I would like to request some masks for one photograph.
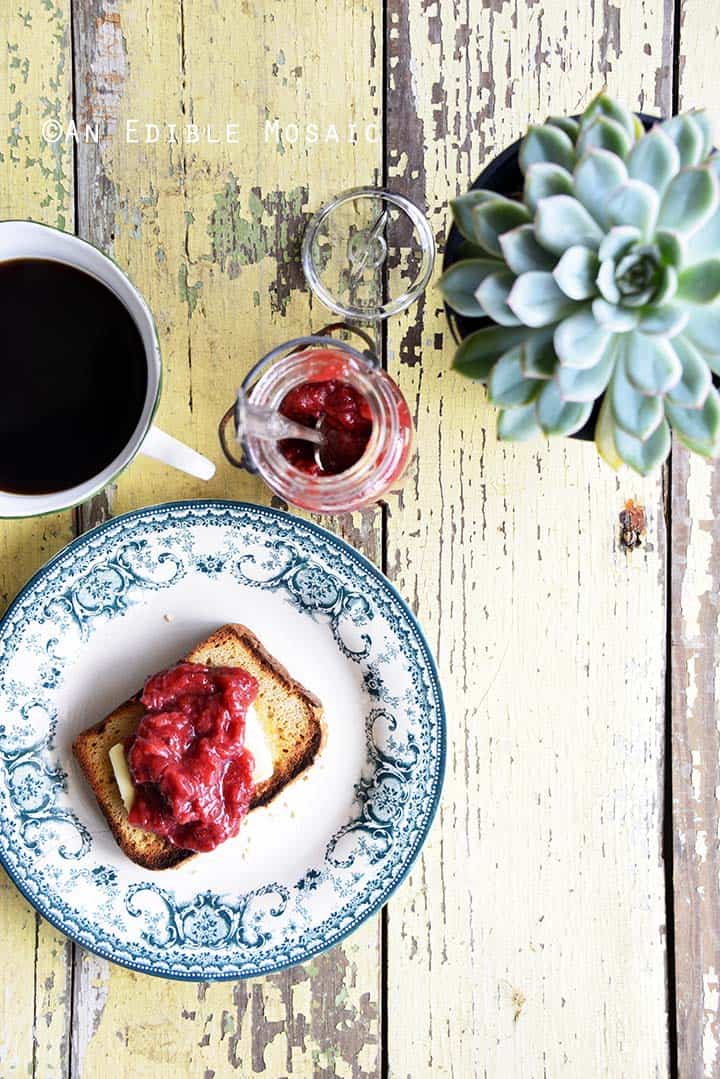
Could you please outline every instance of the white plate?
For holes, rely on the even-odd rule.
[[[365,559],[327,531],[278,511],[232,502],[194,501],[152,507],[114,519],[72,543],[29,581],[0,624],[0,859],[17,886],[50,922],[91,950],[137,970],[176,978],[211,979],[255,976],[303,961],[337,942],[380,907],[405,876],[428,831],[439,798],[445,759],[444,714],[435,665],[417,623],[390,583]],[[236,838],[171,870],[149,873],[122,856],[70,751],[73,738],[135,693],[149,674],[171,664],[222,623],[244,622],[289,671],[324,703],[328,742],[310,770],[265,807],[251,812]]]

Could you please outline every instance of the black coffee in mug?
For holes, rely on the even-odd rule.
[[[0,491],[21,494],[45,494],[69,489],[101,473],[128,444],[142,413],[147,390],[147,363],[141,334],[126,307],[110,289],[88,273],[63,263],[39,258],[20,258],[0,262]]]

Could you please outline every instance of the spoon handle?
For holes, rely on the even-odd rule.
[[[253,404],[242,390],[238,396],[236,415],[238,437],[242,438],[247,435],[264,440],[275,441],[291,438],[300,439],[322,447],[326,440],[322,432],[291,420],[278,411]]]

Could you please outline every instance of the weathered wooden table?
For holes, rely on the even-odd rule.
[[[646,481],[611,473],[583,443],[499,446],[483,392],[448,371],[452,348],[438,293],[431,289],[422,303],[388,325],[387,363],[414,407],[419,433],[419,459],[402,497],[387,508],[330,523],[387,571],[418,614],[438,655],[447,697],[450,750],[442,808],[420,861],[387,910],[340,947],[300,968],[252,982],[208,985],[162,982],[109,964],[68,943],[35,914],[4,877],[0,881],[1,1076],[63,1077],[379,1076],[514,1079],[720,1075],[719,739],[715,688],[720,592],[720,470],[675,449],[669,470]],[[160,424],[218,460],[215,426],[248,363],[276,342],[321,325],[325,315],[303,286],[297,247],[306,217],[332,194],[358,183],[384,183],[425,205],[439,240],[446,230],[446,198],[465,188],[487,159],[547,112],[577,112],[601,85],[651,114],[718,100],[720,0],[336,0],[3,0],[0,18],[0,217],[32,218],[78,232],[111,253],[144,291],[157,318],[167,368]],[[107,494],[79,511],[0,527],[0,605],[70,537],[107,515],[158,501],[204,494],[266,501],[262,485],[223,466],[207,487],[139,458]],[[646,506],[649,530],[642,546],[628,556],[620,545],[618,515],[628,497]]]

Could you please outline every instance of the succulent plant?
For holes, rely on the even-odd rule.
[[[490,400],[500,408],[498,431],[502,439],[519,440],[538,434],[572,434],[587,424],[597,400],[602,399],[595,425],[595,442],[602,457],[615,468],[624,462],[643,475],[663,461],[671,448],[670,426],[685,446],[708,457],[720,453],[720,399],[711,376],[720,372],[720,156],[712,153],[712,134],[705,113],[694,111],[654,125],[646,133],[639,119],[620,104],[601,93],[579,119],[553,117],[528,131],[518,153],[525,186],[515,199],[491,190],[472,190],[451,203],[454,221],[465,239],[459,260],[443,274],[439,285],[448,304],[461,315],[489,320],[459,345],[453,367],[470,378],[486,383]]]

